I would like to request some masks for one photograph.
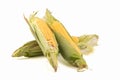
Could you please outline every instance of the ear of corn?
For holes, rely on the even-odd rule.
[[[33,33],[33,35],[35,38],[42,51],[44,55],[45,56],[46,56],[50,63],[56,72],[57,68],[57,64],[58,66],[57,62],[58,48],[58,46],[54,35],[44,20],[37,17],[35,17],[36,12],[35,14],[31,15],[28,21],[27,18],[24,17],[30,28],[32,33]]]
[[[69,34],[65,28],[58,20],[53,17],[49,11],[50,10],[46,10],[46,14],[44,18],[45,18],[45,20],[48,24],[50,28],[51,28],[54,33],[58,43],[59,44],[60,52],[62,55],[64,59],[65,59],[71,64],[77,67],[78,67],[79,70],[81,70],[85,68],[87,68],[87,66],[86,61],[85,61],[79,48],[75,42],[74,42]]]

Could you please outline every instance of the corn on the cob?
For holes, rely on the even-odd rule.
[[[42,51],[44,55],[45,56],[46,56],[50,63],[56,72],[57,68],[57,64],[58,66],[57,61],[58,49],[58,45],[54,35],[44,20],[34,16],[37,14],[35,12],[34,14],[30,16],[29,20],[26,20],[28,19],[24,17],[24,18],[28,24],[30,28],[32,33],[33,33],[33,35],[35,38]]]
[[[77,45],[72,39],[70,35],[62,24],[63,23],[61,23],[56,19],[53,17],[49,11],[50,10],[46,10],[46,12],[45,17],[44,17],[47,23],[54,33],[58,43],[59,44],[60,52],[62,55],[64,59],[65,59],[71,64],[77,67],[78,67],[79,70],[81,70],[85,68],[87,68],[87,64],[83,57],[83,56],[78,46]]]

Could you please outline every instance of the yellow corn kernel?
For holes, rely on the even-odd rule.
[[[56,39],[52,37],[54,37],[54,35],[51,30],[50,30],[48,26],[44,20],[37,17],[36,17],[32,20],[35,25],[36,23],[36,26],[40,27],[38,28],[43,34],[46,39],[47,43],[53,47],[57,47],[56,44],[57,44],[55,40]]]

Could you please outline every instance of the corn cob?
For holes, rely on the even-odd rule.
[[[78,72],[80,69],[80,71],[86,68],[87,68],[87,64],[83,57],[83,56],[78,46],[77,45],[72,39],[70,35],[62,24],[63,23],[61,23],[56,19],[52,16],[49,10],[46,10],[46,13],[44,19],[45,17],[45,20],[51,29],[54,33],[58,43],[59,44],[60,52],[65,60],[69,61],[68,62],[74,66],[78,67]]]
[[[96,34],[92,34],[90,35],[83,35],[78,37],[74,36],[72,36],[72,38],[76,44],[77,44],[80,49],[82,54],[84,54],[82,55],[86,54],[84,55],[92,53],[94,46],[97,45],[98,37]],[[13,52],[12,57],[22,57],[20,56],[29,57],[43,56],[43,51],[42,53],[41,49],[36,41],[37,40],[32,40],[34,41],[30,41],[26,43],[22,46]],[[94,43],[94,45],[90,45],[93,44]],[[85,37],[87,38],[84,38]]]
[[[34,16],[38,13],[37,12],[35,13],[34,14],[30,16],[29,20],[28,21],[26,17],[24,17],[24,18],[28,24],[32,33],[41,49],[44,55],[45,56],[46,56],[50,63],[56,72],[57,70],[57,64],[58,66],[57,61],[58,49],[58,45],[54,35],[44,20]]]

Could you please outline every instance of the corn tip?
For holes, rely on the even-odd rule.
[[[76,70],[79,72],[83,72],[89,69],[87,68],[89,67],[84,67],[86,68],[81,68],[83,69],[79,68]]]
[[[57,72],[57,66],[54,66],[54,71]]]
[[[11,56],[14,57],[18,57],[22,56],[21,51],[21,49],[17,49],[16,52],[15,50]]]

